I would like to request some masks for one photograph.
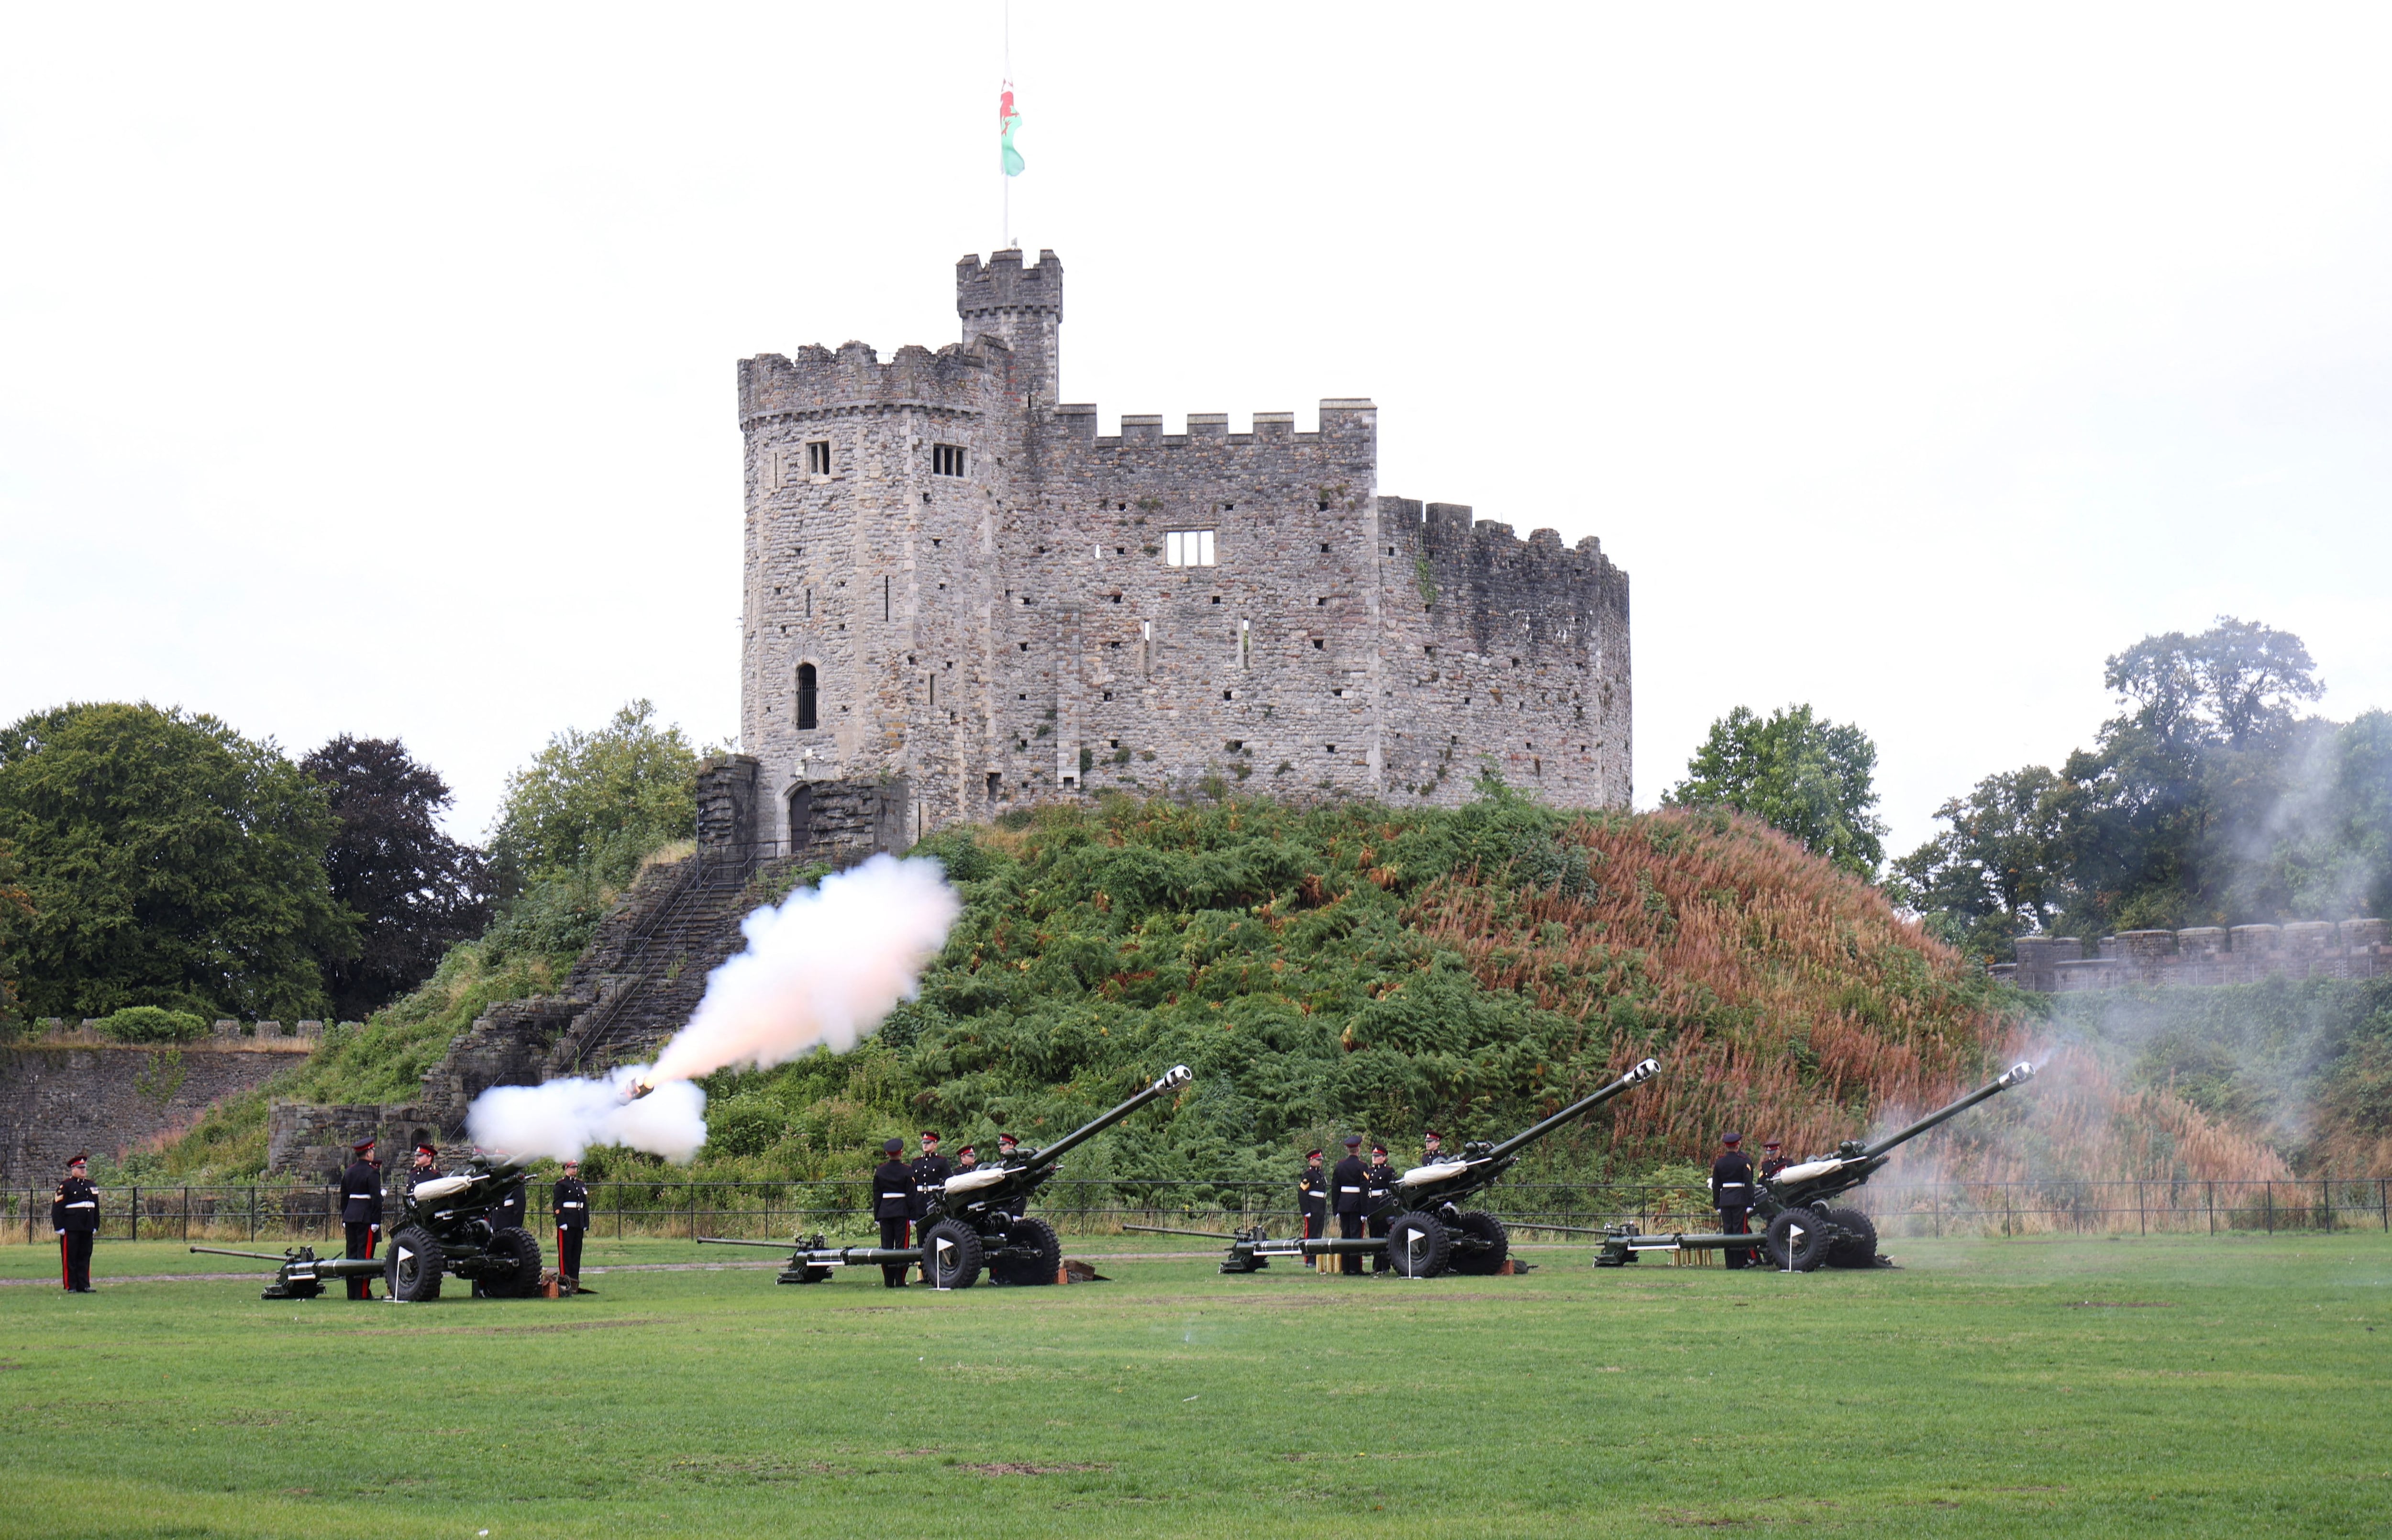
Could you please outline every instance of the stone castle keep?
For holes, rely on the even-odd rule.
[[[1249,791],[1458,803],[1488,760],[1514,785],[1557,804],[1625,807],[1630,803],[1631,693],[1628,581],[1590,537],[1568,549],[1550,529],[1522,539],[1461,507],[1378,495],[1375,409],[1368,399],[1323,399],[1317,432],[1296,433],[1292,412],[1254,412],[1250,433],[1231,434],[1226,413],[1190,412],[1183,434],[1165,435],[1161,416],[1124,415],[1119,437],[1098,437],[1097,407],[1059,399],[1062,265],[1009,250],[956,266],[961,341],[934,352],[910,345],[885,362],[861,342],[742,360],[738,412],[747,448],[742,743],[757,770],[741,815],[752,842],[796,855],[904,844],[946,822],[1111,789],[1150,793],[1218,777]]]

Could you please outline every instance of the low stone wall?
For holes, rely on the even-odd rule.
[[[352,1159],[355,1142],[372,1137],[386,1174],[405,1170],[411,1149],[418,1142],[440,1142],[440,1121],[422,1107],[405,1104],[322,1104],[278,1103],[269,1110],[268,1170],[292,1180],[337,1181]]]
[[[2392,975],[2392,952],[2386,920],[2356,918],[2346,921],[2193,928],[2178,931],[2132,931],[2100,939],[2095,955],[2086,956],[2080,937],[2027,937],[2016,942],[2017,962],[1994,967],[1994,975],[2036,992],[2061,993],[2126,986],[2213,985],[2251,983],[2272,977],[2363,979]]]
[[[286,1038],[212,1038],[178,1045],[124,1045],[78,1029],[64,1029],[0,1049],[0,1186],[49,1183],[62,1176],[66,1160],[80,1150],[112,1157],[189,1126],[212,1104],[228,1096],[259,1087],[313,1048],[313,1042]]]

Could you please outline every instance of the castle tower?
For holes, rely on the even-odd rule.
[[[998,337],[1011,351],[1016,361],[1015,385],[1035,404],[1052,406],[1059,398],[1060,367],[1058,335],[1062,315],[1062,268],[1054,251],[1042,249],[1036,265],[1024,268],[1019,248],[997,251],[983,264],[975,254],[959,259],[956,271],[956,306],[961,323],[961,341],[968,348],[982,334]]]

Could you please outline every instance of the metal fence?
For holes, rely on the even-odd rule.
[[[2060,1181],[1871,1186],[1852,1195],[1886,1237],[2070,1233],[2392,1231],[2392,1179],[2318,1179],[2282,1181]],[[592,1182],[592,1233],[610,1237],[693,1238],[701,1234],[774,1239],[799,1232],[868,1234],[867,1180],[801,1182]],[[341,1234],[338,1188],[298,1184],[143,1184],[102,1188],[101,1238],[268,1242],[332,1241]],[[1263,1223],[1282,1233],[1295,1225],[1293,1183],[1121,1178],[1056,1179],[1040,1191],[1038,1212],[1065,1233],[1118,1234],[1124,1222],[1218,1230]],[[1715,1220],[1701,1186],[1520,1182],[1502,1183],[1477,1200],[1510,1225],[1532,1233],[1537,1223],[1592,1228],[1632,1221],[1643,1233],[1709,1230]],[[49,1240],[48,1190],[0,1192],[0,1238],[23,1243]],[[527,1189],[527,1224],[538,1232],[552,1225],[549,1184],[534,1181]]]

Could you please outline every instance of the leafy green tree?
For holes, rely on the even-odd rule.
[[[354,920],[331,898],[321,857],[335,829],[323,790],[266,743],[252,742],[215,718],[136,703],[73,704],[34,713],[0,731],[0,837],[18,852],[32,914],[16,924],[7,972],[19,977],[24,1006],[32,1015],[103,1016],[125,1005],[160,1005],[211,1015],[302,1016],[318,1013],[326,1002],[317,960],[354,947]]]
[[[325,787],[338,828],[323,857],[333,898],[358,917],[358,946],[351,952],[322,959],[325,984],[342,1018],[358,1020],[430,977],[450,945],[480,935],[491,919],[489,865],[482,852],[448,838],[438,824],[439,812],[453,799],[439,775],[410,758],[400,741],[342,736],[306,756],[299,767]]]
[[[2058,853],[2064,783],[2046,766],[2027,766],[2020,771],[1987,777],[1965,797],[1947,801],[1935,816],[1949,827],[1915,851],[1891,864],[1887,893],[1898,905],[1924,915],[1943,938],[1964,951],[1994,961],[2010,957],[2015,937],[2043,932],[2056,920],[2067,892]]]
[[[2392,717],[2372,711],[2346,725],[2299,714],[2322,690],[2311,657],[2297,635],[2224,616],[2208,632],[2150,636],[2107,659],[2104,677],[2123,709],[2101,726],[2093,747],[2070,754],[2056,775],[2039,765],[1988,778],[1938,813],[1947,829],[1895,865],[1895,894],[1948,936],[1986,956],[2006,957],[2016,935],[2044,932],[2092,936],[2122,930],[2343,918],[2392,905]]]
[[[512,894],[531,882],[582,875],[617,887],[630,881],[644,856],[664,844],[692,837],[696,823],[695,776],[700,757],[678,726],[657,726],[651,702],[640,698],[620,709],[606,726],[592,733],[570,729],[555,734],[530,763],[512,776],[490,844],[504,891]]]
[[[1872,739],[1855,724],[1838,724],[1817,719],[1807,703],[1779,710],[1765,720],[1741,705],[1712,724],[1707,739],[1689,762],[1686,777],[1663,796],[1665,806],[1725,806],[1762,819],[1856,877],[1872,881],[1883,858],[1884,824],[1871,813],[1878,800],[1872,782],[1877,752]]]

